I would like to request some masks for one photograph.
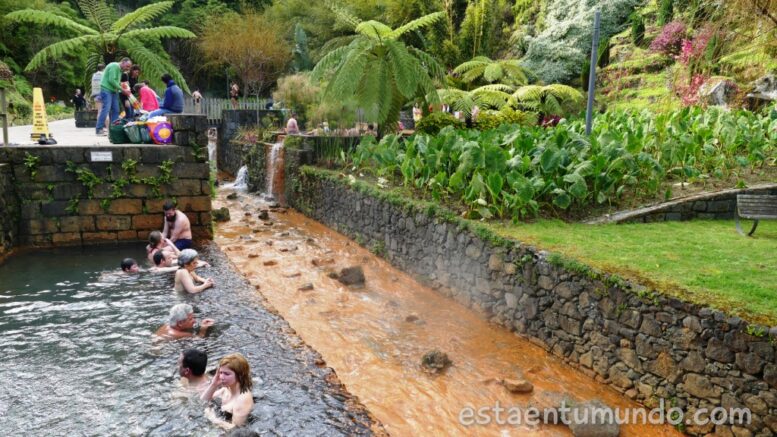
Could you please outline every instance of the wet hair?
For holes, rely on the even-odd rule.
[[[235,372],[237,381],[240,385],[241,393],[248,392],[252,389],[252,382],[249,363],[243,355],[239,353],[235,353],[223,357],[219,362],[219,368],[225,366]]]
[[[175,203],[172,201],[169,200],[165,202],[163,206],[163,211],[167,211],[173,209],[175,209]]]
[[[207,352],[197,349],[188,349],[183,351],[181,366],[190,369],[194,376],[202,376],[206,370],[207,364]]]
[[[166,73],[161,76],[161,81],[165,83],[166,85],[169,81],[173,80],[171,75],[168,73]]]
[[[152,231],[149,235],[148,239],[149,243],[152,248],[156,248],[158,245],[162,240],[162,233],[159,231]]]
[[[137,262],[132,258],[126,258],[121,261],[121,267],[122,271],[129,271],[132,267],[132,266],[137,264]]]
[[[168,326],[175,327],[178,323],[187,319],[189,314],[193,314],[193,307],[188,304],[183,303],[175,305],[171,308],[169,313],[168,320]]]
[[[257,432],[248,428],[242,427],[234,428],[227,433],[224,437],[260,437],[260,434]]]
[[[162,250],[158,250],[160,251],[155,252],[153,256],[153,261],[156,266],[158,266],[163,262],[164,258],[164,254]]]
[[[185,249],[180,252],[178,259],[178,266],[183,267],[188,264],[195,260],[198,256],[198,252],[193,249]]]

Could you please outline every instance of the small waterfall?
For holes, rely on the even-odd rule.
[[[236,178],[234,182],[231,186],[236,189],[247,189],[248,183],[248,169],[246,165],[239,168]]]
[[[265,199],[270,200],[282,201],[284,186],[284,153],[283,142],[277,142],[271,146],[267,155],[266,164],[266,187],[264,195]]]

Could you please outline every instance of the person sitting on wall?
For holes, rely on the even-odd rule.
[[[371,123],[369,123],[365,132],[364,135],[367,135],[377,137],[377,132],[375,129],[374,125]]]
[[[181,250],[192,247],[192,235],[190,222],[187,216],[182,212],[177,210],[173,201],[167,201],[163,206],[165,219],[162,234],[165,237],[170,239],[179,250]]]
[[[198,263],[198,253],[192,249],[186,249],[181,251],[178,261],[179,268],[176,272],[174,290],[177,292],[199,293],[213,286],[214,284],[211,278],[204,279],[198,276],[195,272]],[[196,286],[196,282],[202,283]]]
[[[176,258],[179,256],[180,251],[170,239],[164,238],[163,233],[159,231],[152,231],[149,235],[148,239],[149,243],[146,247],[147,256],[149,261],[152,261],[155,254],[160,251],[168,252]]]
[[[138,94],[141,108],[143,111],[150,112],[159,109],[159,105],[156,94],[155,95],[154,91],[143,82],[137,83],[134,88],[134,91]]]
[[[173,306],[170,310],[167,323],[161,326],[155,334],[164,339],[172,340],[196,336],[204,337],[210,327],[214,325],[214,320],[209,318],[203,319],[201,325],[197,323],[192,305],[181,303]]]
[[[166,73],[160,78],[167,86],[165,93],[164,99],[159,109],[153,111],[149,114],[149,118],[162,115],[173,113],[175,114],[182,113],[184,108],[184,99],[183,92],[179,86],[175,83],[170,74]]]
[[[122,260],[121,265],[121,270],[125,273],[139,273],[139,268],[138,263],[132,258],[126,258]]]
[[[300,134],[300,131],[297,122],[296,118],[296,114],[292,112],[286,126],[286,134],[291,134],[296,135]]]
[[[217,399],[221,401],[206,410],[206,416],[215,424],[226,429],[242,426],[247,422],[254,405],[254,400],[251,392],[253,383],[251,377],[250,366],[243,354],[235,353],[226,356],[219,361],[219,368],[205,391],[201,396],[202,400],[209,402]]]
[[[207,353],[202,350],[191,348],[183,351],[178,358],[178,373],[181,378],[181,383],[183,387],[189,390],[196,391],[201,393],[208,387],[209,381],[205,373],[207,365]]]

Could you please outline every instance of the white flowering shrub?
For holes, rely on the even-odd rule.
[[[546,16],[544,20],[544,30],[535,36],[525,36],[524,46],[528,47],[525,55],[522,59],[524,66],[537,75],[539,79],[545,83],[553,83],[566,82],[579,75],[586,59],[590,54],[593,31],[594,12],[598,7],[601,11],[600,39],[607,38],[624,30],[629,24],[628,18],[637,6],[643,4],[645,0],[549,0]]]

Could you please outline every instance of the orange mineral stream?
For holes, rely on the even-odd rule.
[[[230,209],[231,221],[218,224],[215,239],[230,259],[309,346],[318,351],[351,393],[359,398],[391,435],[544,436],[572,435],[564,425],[494,424],[465,426],[459,422],[460,411],[467,406],[477,408],[500,405],[504,408],[536,406],[540,408],[555,406],[566,396],[582,401],[598,399],[611,407],[634,408],[638,405],[605,385],[596,382],[530,342],[483,320],[472,311],[424,286],[342,235],[292,210],[270,212],[271,226],[256,218],[259,210],[266,207],[257,196],[242,193],[234,200],[225,199],[231,190],[221,189],[213,208],[225,206]],[[352,265],[362,265],[367,283],[362,289],[349,289],[326,274]],[[448,354],[453,363],[443,374],[429,375],[420,368],[421,357],[431,349],[438,349]],[[677,436],[682,435],[669,426],[640,425],[621,425],[621,436]],[[523,378],[534,384],[533,393],[512,395],[496,380]],[[311,283],[314,288],[305,292],[297,289]],[[506,421],[508,413],[506,409],[501,418]]]

